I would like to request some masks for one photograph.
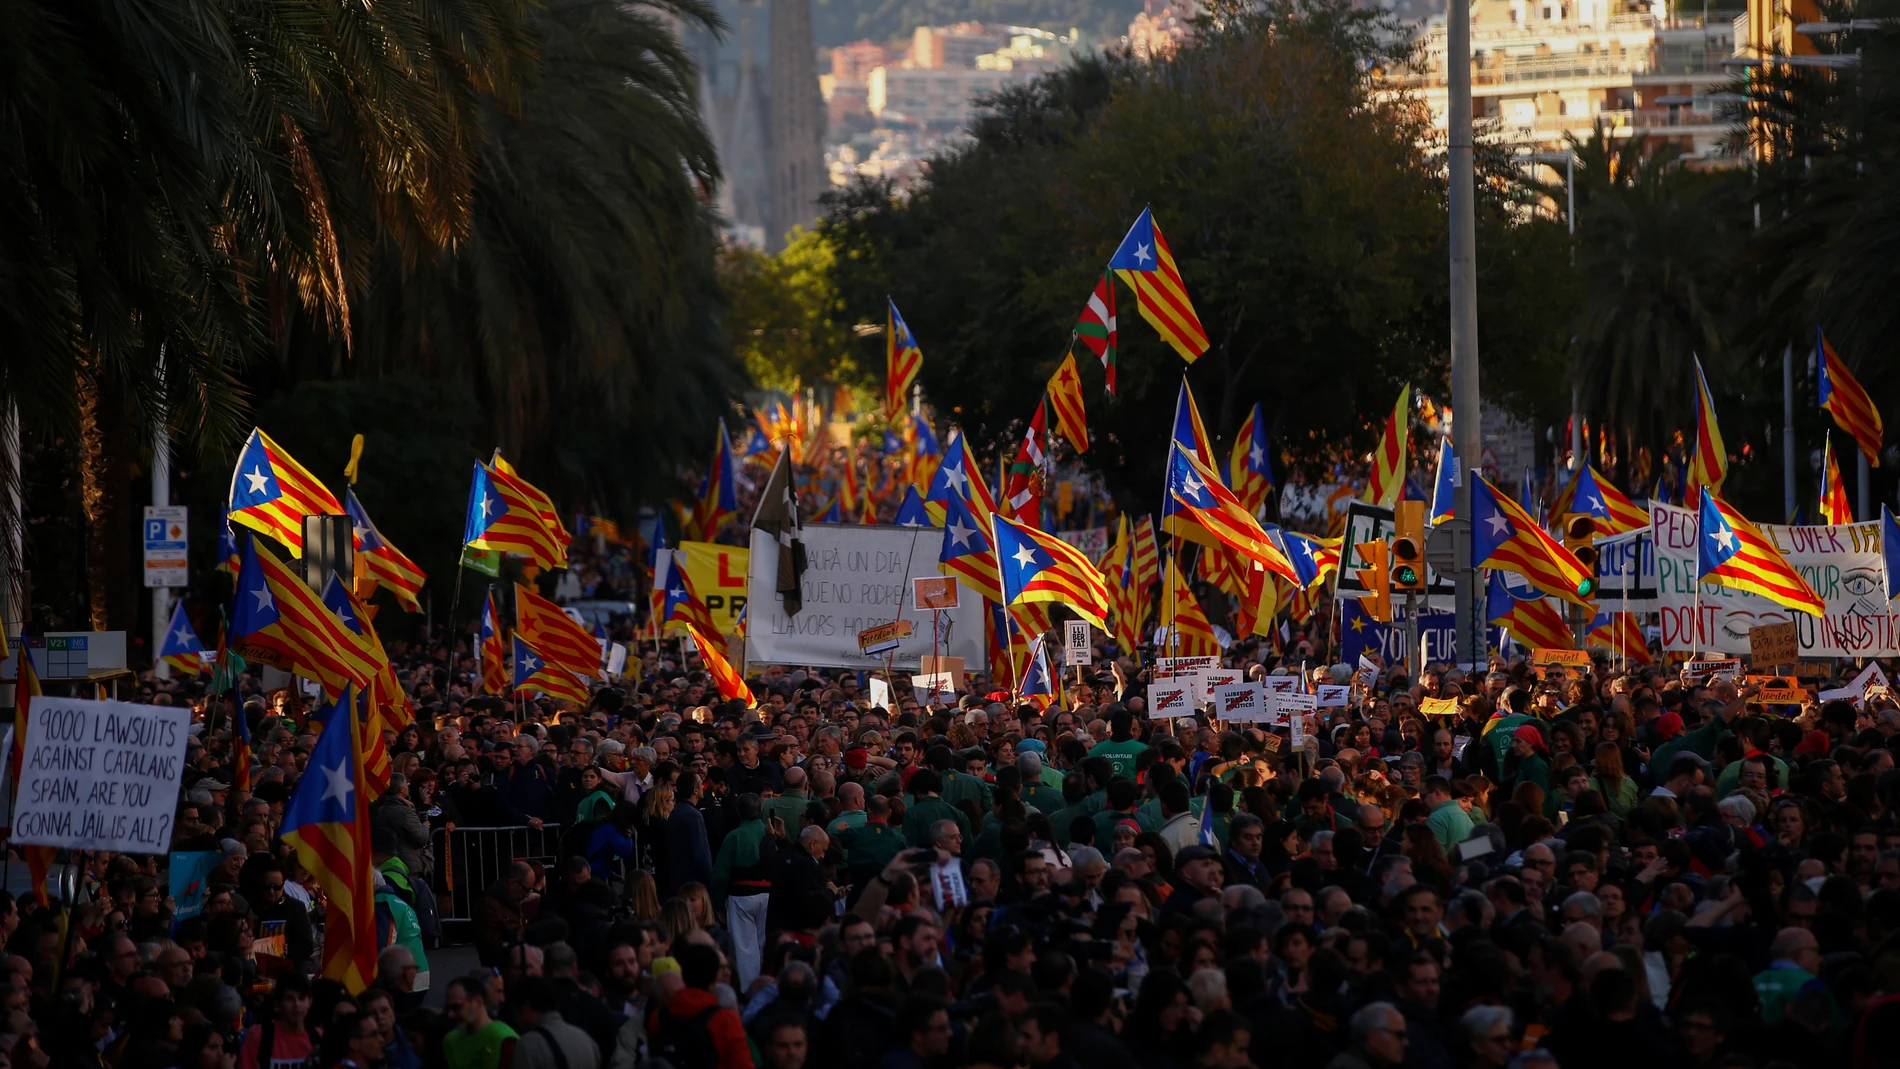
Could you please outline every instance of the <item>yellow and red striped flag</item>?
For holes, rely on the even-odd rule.
[[[1819,494],[1818,510],[1823,523],[1833,525],[1849,524],[1854,522],[1853,512],[1843,482],[1837,458],[1832,449],[1830,434],[1825,440],[1824,451],[1823,476]]]
[[[1616,535],[1650,528],[1650,518],[1647,510],[1639,507],[1599,473],[1588,462],[1580,467],[1569,488],[1552,507],[1552,516],[1560,516],[1566,512],[1588,513],[1596,520],[1599,535]]]
[[[941,574],[955,577],[959,582],[987,600],[1001,603],[1002,595],[996,562],[988,524],[981,522],[973,515],[970,507],[959,494],[951,493],[944,498],[944,532],[938,568]]]
[[[527,556],[538,567],[550,569],[565,567],[567,544],[565,528],[551,529],[536,497],[523,491],[528,484],[493,467],[479,463],[474,464],[464,536],[464,545],[483,550],[495,550]]]
[[[887,297],[887,326],[886,333],[887,371],[885,397],[885,416],[892,419],[906,407],[911,389],[920,372],[923,358],[919,345],[891,299]]]
[[[1489,572],[1486,597],[1486,617],[1490,624],[1504,627],[1518,643],[1534,647],[1567,649],[1573,646],[1574,640],[1562,610],[1549,598],[1540,595],[1521,597],[1509,591],[1502,570]]]
[[[386,586],[406,610],[413,613],[422,611],[418,596],[427,576],[416,564],[382,536],[352,490],[346,491],[345,508],[352,521],[355,546],[356,573],[354,584],[357,595],[366,599],[372,596],[379,585]]]
[[[1149,209],[1144,208],[1108,264],[1135,293],[1140,313],[1188,363],[1194,363],[1209,346],[1209,339],[1193,307],[1172,253]]]
[[[1830,412],[1838,426],[1853,437],[1872,467],[1878,467],[1884,432],[1880,415],[1870,398],[1817,328],[1818,406]]]
[[[1157,539],[1152,514],[1145,514],[1133,523],[1134,579],[1138,588],[1145,592],[1161,581],[1160,560]]]
[[[1573,554],[1536,523],[1521,505],[1491,485],[1473,468],[1467,473],[1472,482],[1473,525],[1472,530],[1472,565],[1514,572],[1523,576],[1535,588],[1553,596],[1592,608],[1590,583],[1594,577]]]
[[[369,801],[353,693],[346,690],[334,703],[308,761],[308,768],[285,807],[281,839],[293,847],[327,899],[322,955],[321,976],[340,982],[352,995],[363,992],[375,977],[379,948],[376,936]]]
[[[749,708],[753,703],[754,697],[743,677],[732,664],[723,648],[723,642],[717,635],[705,632],[697,627],[689,627],[688,631],[711,675],[721,698],[728,701],[736,699],[744,702]]]
[[[1059,538],[998,514],[993,516],[992,539],[1000,576],[1004,605],[1013,606],[1028,602],[1054,602],[1065,604],[1096,627],[1107,630],[1108,592],[1100,573],[1084,553]]]
[[[1365,499],[1378,506],[1394,508],[1402,492],[1405,480],[1410,417],[1410,386],[1408,383],[1401,391],[1392,413],[1386,420],[1372,459],[1372,465]]]
[[[1787,608],[1817,616],[1823,615],[1826,603],[1763,534],[1734,509],[1704,486],[1700,496],[1697,578],[1701,581],[1757,594]]]
[[[1178,566],[1178,558],[1170,554],[1166,568],[1168,589],[1163,593],[1161,610],[1162,626],[1171,630],[1176,640],[1170,656],[1218,656],[1221,651],[1205,612],[1189,588]]]
[[[1697,421],[1695,447],[1688,463],[1686,484],[1689,489],[1706,486],[1719,492],[1729,461],[1713,408],[1712,399],[1698,358],[1695,362],[1696,384],[1696,417]]]
[[[1631,663],[1641,665],[1654,663],[1655,658],[1649,649],[1637,614],[1621,612],[1599,612],[1592,620],[1586,635],[1586,645],[1595,648],[1606,648]]]
[[[258,428],[254,429],[238,459],[231,481],[227,510],[228,520],[266,535],[286,546],[294,557],[302,557],[302,518],[312,515],[340,515],[345,510],[324,484]]]
[[[363,637],[349,629],[298,576],[271,554],[258,552],[254,538],[246,539],[235,599],[230,646],[246,659],[280,668],[321,683],[327,696],[335,697],[346,688],[367,688],[377,671]]]
[[[599,640],[590,632],[565,614],[557,604],[524,585],[516,584],[516,611],[517,629],[543,656],[556,665],[583,677],[599,675],[601,668],[601,652]]]
[[[480,645],[480,662],[483,693],[498,696],[508,693],[510,669],[509,647],[492,588],[485,599],[479,639]]]
[[[554,507],[548,495],[522,477],[514,466],[496,449],[491,458],[490,466],[503,477],[510,490],[532,504],[559,548],[561,563],[552,567],[565,567],[565,555],[573,537],[565,526],[560,514]]]
[[[549,661],[518,632],[513,635],[512,693],[516,696],[537,692],[558,700],[565,700],[584,706],[591,700],[587,688],[573,673]]]
[[[1230,457],[1230,486],[1235,495],[1250,514],[1258,515],[1273,487],[1273,478],[1262,405],[1256,402],[1236,434]]]
[[[1073,444],[1078,453],[1085,453],[1088,448],[1086,417],[1082,388],[1074,356],[1071,351],[1065,357],[1047,383],[1046,390],[1054,405],[1058,432]]]
[[[1167,490],[1187,518],[1244,558],[1297,585],[1299,581],[1291,563],[1280,549],[1271,542],[1258,522],[1211,471],[1177,443],[1172,445]]]

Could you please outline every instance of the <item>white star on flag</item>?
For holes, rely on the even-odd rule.
[[[952,464],[943,466],[946,484],[961,495],[966,494],[967,478],[960,466]]]
[[[261,584],[250,593],[257,599],[257,611],[263,611],[274,607],[273,599],[267,585]]]
[[[269,482],[268,477],[261,472],[261,466],[254,466],[253,472],[242,475],[249,483],[249,493],[263,495],[268,492]]]
[[[1503,536],[1509,529],[1509,521],[1501,514],[1494,513],[1487,521],[1491,528],[1493,536]]]
[[[335,766],[322,770],[328,784],[321,800],[325,802],[335,799],[345,806],[349,806],[349,799],[354,788],[344,764],[340,762]]]
[[[1733,531],[1726,527],[1724,527],[1718,531],[1711,533],[1709,537],[1725,551],[1733,551],[1736,547],[1736,539]]]
[[[1265,458],[1264,452],[1258,445],[1254,445],[1250,449],[1248,454],[1251,466],[1256,469],[1261,466]]]
[[[183,644],[189,640],[189,631],[182,629],[171,632],[176,642]]]
[[[1184,480],[1184,488],[1188,496],[1198,498],[1205,486],[1197,480],[1194,475],[1190,473]]]
[[[1016,553],[1012,555],[1012,559],[1017,560],[1025,570],[1035,564],[1035,552],[1027,545],[1021,545]]]
[[[958,522],[953,524],[948,527],[952,544],[958,546],[967,546],[971,537],[975,534],[975,529]]]
[[[1134,254],[1134,258],[1139,262],[1145,263],[1153,257],[1147,244],[1138,243],[1137,248]]]

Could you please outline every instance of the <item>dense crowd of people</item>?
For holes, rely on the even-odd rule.
[[[986,691],[981,674],[953,705],[871,707],[859,672],[763,667],[750,678],[758,703],[721,702],[694,655],[648,644],[633,677],[596,689],[586,709],[481,696],[466,642],[394,649],[418,722],[390,739],[392,785],[372,806],[379,947],[376,983],[357,993],[320,976],[326,901],[278,831],[319,729],[295,701],[248,678],[241,708],[189,681],[144,683],[143,700],[195,706],[172,857],[73,855],[73,879],[49,900],[0,901],[0,1066],[231,1067],[616,1067],[666,1064],[675,1069],[943,1069],[950,1066],[1118,1069],[1427,1069],[1579,1066],[1795,1067],[1884,1064],[1900,1049],[1900,785],[1892,753],[1900,712],[1890,697],[1766,707],[1753,687],[1654,667],[1550,671],[1496,659],[1482,672],[1318,666],[1303,684],[1350,684],[1348,700],[1292,726],[1148,719],[1144,698],[1153,667],[1102,648],[1049,705]],[[249,791],[235,790],[232,715],[245,716],[253,746]],[[469,844],[481,834],[515,844],[470,886]],[[210,851],[215,862],[185,902],[167,868]],[[1227,658],[1255,677],[1300,673],[1245,645]],[[1421,716],[1425,698],[1454,699],[1456,715]],[[466,961],[472,943],[479,969],[431,969],[429,959]]]

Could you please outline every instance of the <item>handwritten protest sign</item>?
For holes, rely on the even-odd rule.
[[[14,819],[13,842],[21,844],[148,854],[165,853],[169,847],[184,760],[190,709],[50,696],[32,701]]]

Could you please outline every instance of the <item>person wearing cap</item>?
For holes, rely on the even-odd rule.
[[[1190,914],[1197,903],[1209,898],[1218,898],[1223,884],[1224,872],[1219,854],[1214,847],[1196,842],[1176,855],[1174,889],[1163,905],[1160,918],[1164,924],[1178,914]]]
[[[1549,781],[1548,747],[1541,730],[1536,724],[1524,723],[1514,728],[1510,736],[1511,746],[1507,774],[1512,792],[1523,783],[1532,783],[1543,789],[1548,789]]]

